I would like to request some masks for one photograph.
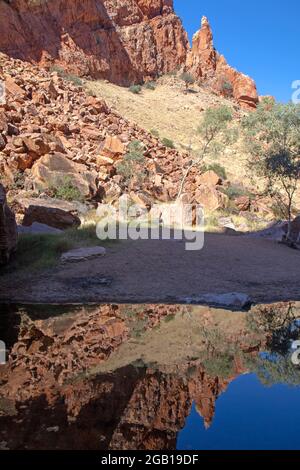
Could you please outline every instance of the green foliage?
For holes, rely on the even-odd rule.
[[[53,183],[50,187],[50,191],[53,197],[67,201],[76,201],[83,202],[84,198],[81,193],[79,189],[75,186],[70,176],[64,176],[66,177],[60,178]]]
[[[133,85],[129,87],[129,91],[134,94],[140,94],[142,90],[142,87],[139,85]]]
[[[300,105],[288,104],[277,104],[266,101],[259,105],[257,111],[249,114],[243,121],[243,127],[246,147],[250,155],[249,162],[249,166],[257,175],[265,180],[265,191],[281,204],[285,207],[285,213],[290,222],[292,215],[292,205],[296,194],[297,186],[300,174]]]
[[[222,180],[226,180],[227,178],[226,169],[221,165],[217,163],[212,163],[214,164],[207,165],[204,167],[204,171],[214,171]]]
[[[220,90],[223,94],[224,96],[228,97],[232,97],[233,95],[233,86],[231,82],[226,79],[223,79],[220,86],[221,90]]]
[[[251,194],[247,189],[242,186],[234,184],[226,188],[222,188],[222,192],[228,196],[230,200],[233,200],[239,197],[244,196],[251,196]]]
[[[62,78],[72,83],[76,86],[78,87],[82,87],[83,86],[83,82],[81,78],[76,75],[72,74],[70,74],[64,69],[61,66],[55,65],[53,66],[52,66],[50,70],[51,72],[55,72]]]
[[[159,132],[159,131],[155,129],[151,129],[150,132],[151,133],[153,137],[159,138],[160,137]]]
[[[19,239],[17,252],[12,258],[11,262],[5,270],[9,272],[22,271],[37,271],[43,269],[50,268],[56,265],[62,253],[75,248],[102,245],[107,242],[98,239],[96,233],[96,225],[95,224],[77,229],[70,229],[65,231],[60,234],[28,234],[20,235]]]
[[[190,73],[186,72],[185,72],[181,74],[180,79],[185,83],[186,89],[186,90],[190,89],[188,88],[195,83],[195,79],[194,78]]]
[[[203,115],[201,124],[198,129],[198,133],[201,141],[201,149],[197,157],[194,158],[187,169],[185,169],[177,198],[180,197],[184,188],[184,184],[191,170],[195,167],[199,167],[203,166],[204,157],[210,154],[216,155],[216,153],[222,151],[230,141],[232,142],[238,135],[234,130],[229,128],[229,124],[231,123],[233,118],[232,111],[228,106],[221,106],[214,108],[210,108],[205,111]]]
[[[171,149],[175,149],[175,145],[173,141],[172,140],[167,138],[163,138],[162,140],[162,144],[166,147]]]
[[[144,146],[140,141],[136,140],[129,144],[127,152],[121,161],[117,165],[117,172],[123,177],[125,185],[129,186],[131,183],[135,182],[142,183],[146,175],[145,171],[145,167]]]
[[[13,182],[10,186],[10,189],[14,190],[23,189],[25,184],[25,176],[24,172],[18,170],[14,176],[14,178]]]
[[[146,82],[144,86],[146,89],[154,91],[156,88],[156,82],[154,81],[149,81],[151,82]]]

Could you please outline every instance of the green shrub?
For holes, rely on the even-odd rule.
[[[135,180],[141,183],[144,179],[146,174],[145,171],[145,167],[144,146],[140,141],[136,140],[129,144],[127,152],[121,161],[117,165],[117,170],[118,174],[122,176],[124,180],[125,185],[129,186]]]
[[[129,91],[134,94],[140,94],[142,90],[142,87],[139,85],[132,85],[131,87],[130,85]]]
[[[228,179],[227,178],[227,176],[225,168],[221,165],[217,163],[216,163],[205,166],[205,171],[214,171],[218,176],[224,180]]]
[[[81,78],[73,74],[69,74],[65,69],[60,66],[56,65],[55,65],[51,67],[50,72],[55,72],[62,78],[72,83],[76,86],[81,87],[83,84],[83,82]]]
[[[242,186],[236,185],[232,185],[227,188],[222,188],[222,192],[228,196],[230,200],[233,200],[239,197],[244,196],[251,196],[251,193],[247,189]]]
[[[189,88],[189,87],[195,83],[195,79],[194,78],[190,73],[186,72],[184,72],[180,77],[182,81],[184,81],[186,89],[186,92]]]
[[[79,189],[75,186],[72,180],[68,175],[64,177],[59,179],[52,184],[49,189],[53,197],[63,200],[68,201],[76,201],[83,202],[84,198],[81,193]]]
[[[159,138],[160,136],[158,130],[154,129],[151,129],[150,132],[153,137]]]
[[[162,140],[162,144],[166,147],[168,148],[175,149],[175,145],[173,141],[172,140],[167,138],[163,138]]]
[[[221,85],[221,90],[223,94],[227,97],[232,97],[233,95],[233,90],[234,92],[233,85],[228,80],[224,80]]]
[[[156,88],[156,83],[154,81],[150,81],[150,82],[145,83],[144,87],[149,90],[150,90],[154,91]]]

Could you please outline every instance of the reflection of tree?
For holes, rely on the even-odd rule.
[[[201,354],[201,361],[208,375],[213,376],[218,376],[224,378],[230,377],[234,374],[235,364],[235,359],[236,355],[241,355],[241,350],[237,340],[236,342],[230,341],[228,339],[220,329],[212,326],[208,327],[203,326],[198,329],[202,337],[206,347],[205,353]]]
[[[248,366],[252,371],[256,373],[262,383],[269,386],[280,383],[295,386],[300,385],[300,369],[295,366],[292,362],[289,354],[285,355],[277,354],[269,355],[271,354],[262,354],[255,358],[248,359]]]
[[[250,312],[247,318],[249,328],[254,332],[258,334],[262,334],[265,338],[266,349],[272,353],[279,353],[283,355],[287,354],[290,349],[291,341],[298,339],[300,334],[300,325],[296,322],[297,318],[294,302],[286,304],[285,303],[272,305],[260,306]]]
[[[295,366],[291,360],[291,342],[300,338],[300,325],[297,321],[297,316],[294,303],[263,306],[259,306],[250,313],[248,317],[248,324],[250,329],[257,334],[262,334],[265,338],[265,352],[254,358],[248,358],[247,362],[249,369],[256,373],[263,384],[270,385],[281,383],[292,385],[300,385],[300,369]]]

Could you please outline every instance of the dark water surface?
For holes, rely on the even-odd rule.
[[[266,306],[256,306],[249,312],[233,312],[199,306],[165,305],[114,305],[55,307],[51,306],[0,306],[0,339],[6,343],[7,363],[0,366],[0,449],[145,449],[149,450],[272,449],[300,449],[300,369],[292,360],[292,343],[300,338],[299,303],[282,303]]]

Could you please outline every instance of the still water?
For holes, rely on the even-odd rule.
[[[102,449],[193,450],[228,449],[300,449],[300,368],[292,360],[292,343],[300,338],[300,305],[293,303],[282,303],[266,306],[255,306],[248,312],[233,312],[201,306],[161,305],[113,305],[56,307],[52,306],[0,306],[0,340],[5,342],[7,351],[6,364],[0,365],[0,449]]]

